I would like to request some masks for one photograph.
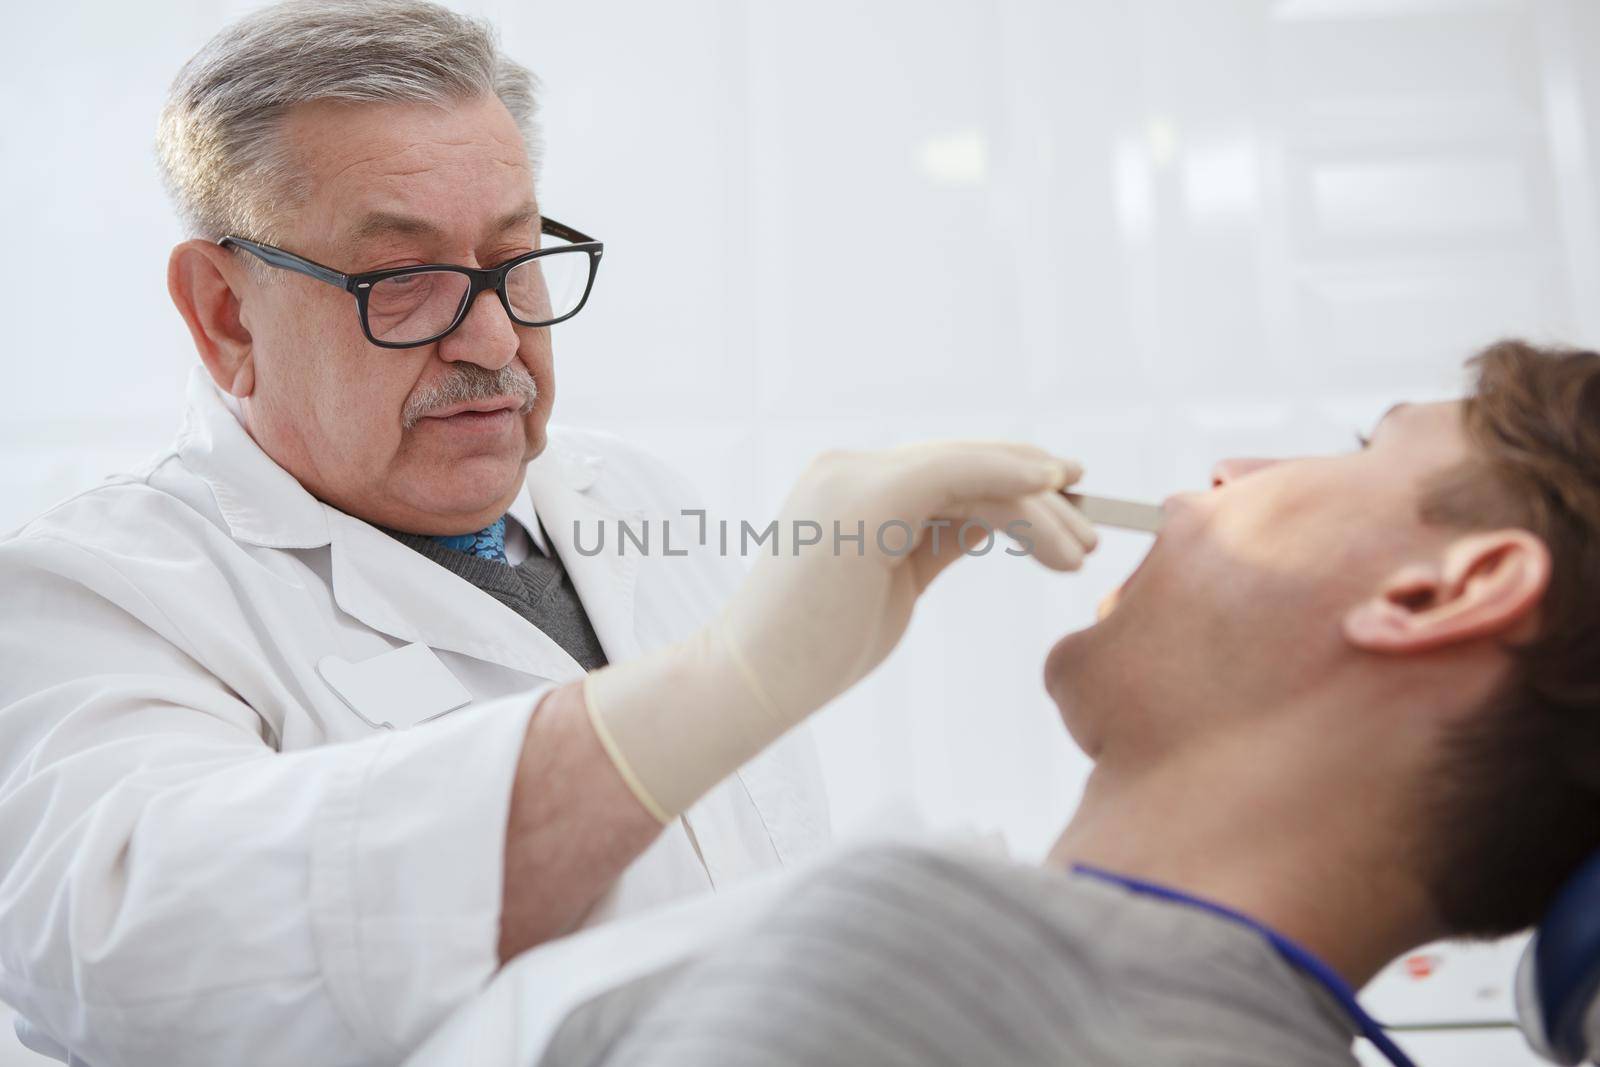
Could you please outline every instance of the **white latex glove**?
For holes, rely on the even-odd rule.
[[[964,520],[981,520],[1001,539],[1010,526],[1044,566],[1073,571],[1098,541],[1094,528],[1057,492],[1081,476],[1081,468],[1031,446],[992,442],[937,442],[872,452],[824,454],[809,465],[787,500],[780,516],[777,555],[763,555],[717,619],[685,641],[590,674],[585,681],[586,705],[600,741],[638,799],[664,823],[794,725],[858,681],[885,659],[906,630],[915,600],[936,575],[964,554],[956,536]],[[979,550],[987,539],[982,526],[969,528],[966,547]],[[926,524],[941,520],[951,525],[936,529]]]

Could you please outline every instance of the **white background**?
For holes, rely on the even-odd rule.
[[[932,436],[979,435],[1029,438],[1088,462],[1087,488],[1151,499],[1202,482],[1215,457],[1345,448],[1391,401],[1458,393],[1464,356],[1499,335],[1600,343],[1600,230],[1593,160],[1600,145],[1600,5],[1587,0],[863,0],[516,3],[458,4],[497,21],[509,50],[543,78],[545,211],[608,242],[604,268],[585,314],[557,329],[558,420],[623,432],[689,471],[720,515],[765,518],[811,452]],[[0,183],[10,243],[0,263],[7,343],[0,403],[0,527],[8,527],[170,439],[192,350],[164,291],[164,258],[179,234],[156,181],[150,141],[164,89],[183,60],[248,4],[193,1],[130,5],[105,1],[17,5],[0,66]],[[1038,855],[1070,812],[1086,771],[1038,684],[1043,652],[1131,569],[1145,542],[1114,534],[1083,574],[1059,578],[1005,556],[967,563],[942,579],[892,662],[818,724],[841,830],[920,822],[1003,834],[1017,854]],[[1505,1018],[1511,949],[1441,954],[1427,980],[1387,975],[1367,999],[1392,1019]],[[1516,1034],[1406,1037],[1425,1064],[1522,1063]]]

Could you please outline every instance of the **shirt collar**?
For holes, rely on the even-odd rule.
[[[328,544],[331,538],[325,507],[256,444],[203,368],[192,369],[187,391],[188,411],[176,447],[180,459],[206,482],[234,539],[266,547],[287,548],[312,548]]]
[[[508,515],[525,534],[532,547],[547,558],[551,552],[527,488],[525,485],[508,511]],[[517,536],[514,532],[508,529],[507,539],[509,556],[513,538]]]

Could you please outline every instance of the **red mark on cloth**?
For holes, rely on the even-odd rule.
[[[1441,961],[1440,956],[1433,954],[1415,954],[1405,958],[1403,962],[1404,970],[1409,977],[1415,980],[1426,979],[1435,973]]]

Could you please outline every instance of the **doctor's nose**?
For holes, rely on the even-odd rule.
[[[521,339],[495,291],[489,290],[478,294],[459,327],[438,343],[438,357],[445,362],[472,362],[488,370],[496,371],[507,365],[516,357]]]
[[[1227,458],[1214,465],[1211,472],[1211,485],[1213,489],[1220,488],[1232,482],[1282,462],[1277,459],[1252,457]]]

